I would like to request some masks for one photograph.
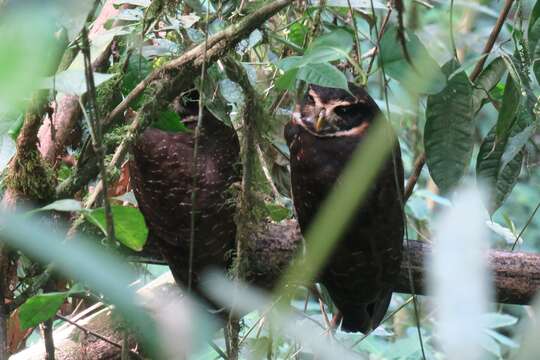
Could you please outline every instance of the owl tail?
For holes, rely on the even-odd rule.
[[[346,332],[359,332],[366,333],[375,328],[378,327],[385,315],[391,300],[392,293],[390,292],[383,298],[373,303],[350,306],[342,306],[341,311],[343,316],[343,320],[341,325],[341,329]]]

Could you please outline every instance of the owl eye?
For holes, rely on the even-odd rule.
[[[307,94],[305,99],[305,103],[308,105],[314,105],[315,103],[315,101],[313,97],[309,94]]]
[[[339,106],[334,109],[335,114],[341,117],[350,117],[355,115],[355,112],[358,110],[354,107],[350,106]]]

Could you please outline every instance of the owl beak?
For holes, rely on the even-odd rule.
[[[320,111],[320,112],[315,125],[315,130],[318,132],[326,126],[327,122],[327,120],[325,115],[325,111],[324,109]]]

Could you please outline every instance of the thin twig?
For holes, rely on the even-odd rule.
[[[321,20],[321,16],[324,9],[326,5],[326,0],[320,0],[319,3],[319,8],[316,14],[312,24],[313,26],[309,34],[307,34],[304,38],[303,44],[302,48],[305,49],[309,40],[309,39],[313,39],[317,34],[318,33]]]
[[[7,276],[10,260],[9,251],[6,245],[2,242],[0,242],[0,315],[0,359],[8,359],[8,339],[7,326],[10,312],[6,300],[8,288],[8,276]]]
[[[491,51],[500,32],[504,23],[513,4],[514,0],[505,0],[504,7],[500,13],[495,25],[481,54],[487,56],[482,56],[472,72],[470,76],[470,81],[474,82],[481,72],[486,61],[488,55]]]
[[[371,71],[375,59],[379,50],[379,47],[380,41],[382,37],[383,36],[390,18],[392,12],[392,8],[388,6],[388,11],[383,19],[380,30],[378,33],[376,46],[375,47],[366,72],[368,76]],[[375,24],[375,28],[377,27]]]
[[[414,168],[410,176],[407,181],[406,186],[404,193],[404,197],[405,203],[411,195],[418,180],[426,160],[426,156],[423,151],[416,159],[414,164]]]
[[[450,0],[450,17],[449,22],[450,20],[449,28],[451,44],[454,58],[458,61],[458,57],[456,45],[454,35],[453,20],[454,4],[454,0]]]
[[[412,295],[409,299],[402,304],[395,310],[393,311],[389,314],[385,316],[381,322],[381,324],[384,323],[395,315],[411,302],[415,298]],[[372,333],[375,329],[371,329],[352,345],[351,348],[352,349],[358,345],[359,344]]]
[[[102,335],[85,327],[85,326],[81,325],[67,317],[64,316],[60,314],[56,314],[56,318],[57,318],[70,324],[76,327],[84,332],[85,334],[93,336],[98,339],[103,341],[119,349],[122,349],[122,345],[118,343],[113,341]],[[129,352],[133,357],[134,355],[137,359],[141,359],[140,355],[135,352],[131,350]]]
[[[411,67],[413,71],[417,71],[413,63],[408,50],[406,43],[404,22],[403,18],[403,14],[405,10],[403,0],[395,0],[394,5],[398,13],[398,32],[397,30],[398,39],[401,45],[403,52],[404,57],[407,62]]]
[[[355,20],[354,11],[352,6],[350,0],[347,0],[349,11],[351,18],[352,25],[354,30],[354,36],[356,44],[356,52],[358,65],[360,69],[362,69],[361,56],[361,47],[358,30],[357,25]]]
[[[225,360],[229,360],[228,359],[227,355],[212,341],[210,339],[208,342],[210,346],[211,346],[214,351],[216,351],[221,358]]]
[[[192,178],[191,199],[190,233],[190,235],[188,269],[188,285],[187,283],[188,292],[191,292],[192,288],[193,264],[195,239],[197,186],[198,176],[197,177],[198,167],[198,155],[200,134],[203,123],[203,116],[205,100],[204,84],[205,80],[206,66],[208,46],[208,30],[209,8],[209,3],[207,3],[206,13],[205,36],[203,54],[203,60],[201,70],[199,89],[199,101],[198,118],[194,133],[194,143],[191,174]]]
[[[271,189],[275,199],[279,199],[281,195],[280,194],[272,178],[272,176],[270,172],[269,167],[263,153],[259,144],[257,144],[256,149],[260,160],[263,173],[267,181],[267,182]]]
[[[82,46],[81,51],[84,57],[86,85],[87,85],[87,99],[89,107],[88,113],[93,134],[92,139],[92,143],[96,154],[101,175],[101,181],[102,185],[105,190],[103,198],[107,235],[108,240],[112,243],[115,239],[114,224],[111,206],[108,197],[107,191],[108,187],[107,170],[105,163],[105,148],[102,140],[102,123],[99,118],[99,113],[91,59],[87,28],[84,26],[82,32]]]
[[[519,241],[519,240],[525,231],[532,221],[535,215],[539,209],[540,207],[540,201],[535,208],[533,212],[520,232],[517,237],[511,249],[511,251],[514,251],[515,248]]]

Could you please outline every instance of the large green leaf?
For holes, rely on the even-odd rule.
[[[340,59],[346,59],[353,46],[353,39],[350,33],[342,29],[337,29],[314,40],[303,56],[294,56],[288,57],[280,61],[277,66],[285,72],[276,82],[276,86],[280,89],[285,90],[290,90],[294,89],[296,80],[303,80],[309,83],[330,87],[348,89],[348,85],[346,77],[336,68],[328,63]]]
[[[86,76],[83,69],[76,69],[72,70],[67,70],[44,79],[41,84],[42,88],[53,89],[66,94],[77,95],[81,96],[87,92]],[[96,87],[102,84],[116,75],[114,74],[107,74],[94,72],[94,82]]]
[[[494,329],[504,327],[515,325],[517,323],[518,319],[512,315],[499,313],[487,313],[482,316],[482,322],[485,327],[490,329]]]
[[[308,83],[314,84],[327,87],[340,88],[344,89],[348,91],[348,83],[344,74],[335,67],[327,63],[321,63],[317,64],[308,64],[300,68],[297,74],[297,79],[303,80]]]
[[[56,293],[39,294],[28,299],[19,309],[19,315],[21,327],[23,329],[34,327],[40,323],[54,317],[62,304],[63,304],[69,293],[67,292],[54,292]]]
[[[522,100],[522,96],[520,88],[520,82],[510,73],[507,78],[504,91],[502,104],[499,113],[496,126],[496,132],[498,140],[506,137],[514,121],[519,108],[520,103]]]
[[[282,70],[286,72],[290,70],[295,69],[299,67],[302,61],[303,56],[290,56],[285,58],[278,62],[277,66]]]
[[[29,3],[24,6],[6,6],[5,2],[2,2],[2,20],[0,24],[0,111],[4,113],[19,108],[23,104],[22,100],[29,96],[38,85],[41,77],[50,75],[55,68],[57,60],[65,49],[67,38],[65,32],[58,31],[57,23],[46,12],[44,7],[37,8],[37,3]]]
[[[285,90],[294,91],[294,87],[296,80],[298,72],[298,68],[294,68],[292,69],[287,71],[277,79],[275,83],[276,87],[280,90]]]
[[[310,64],[323,63],[347,58],[349,53],[353,47],[353,37],[349,32],[341,29],[337,29],[328,34],[322,36],[314,40],[303,56],[299,66]]]
[[[116,206],[112,206],[112,212],[115,230],[115,238],[130,249],[137,251],[141,251],[146,241],[148,234],[148,230],[145,223],[144,217],[138,209],[132,207]],[[85,212],[85,216],[93,223],[97,226],[106,234],[106,225],[104,209],[101,208],[100,208]]]
[[[77,212],[82,210],[81,202],[74,199],[61,199],[47,205],[41,208],[36,209],[31,211],[31,213],[41,211],[48,211],[55,210],[53,211],[72,212]]]
[[[506,65],[501,57],[497,57],[486,67],[478,77],[474,84],[473,97],[473,111],[475,115],[482,107],[484,101],[488,99],[489,92],[497,85],[502,77],[506,71]]]
[[[26,300],[26,301],[19,309],[19,315],[21,323],[21,327],[24,329],[34,327],[40,323],[49,319],[53,318],[67,297],[71,295],[84,292],[83,287],[76,283],[69,291],[63,292],[55,292],[35,295]]]
[[[305,25],[300,22],[294,22],[289,28],[289,32],[287,36],[288,39],[297,45],[301,47],[303,46],[305,37],[306,37],[308,33],[308,29]]]
[[[540,83],[540,48],[538,45],[540,38],[540,1],[536,1],[529,18],[528,35],[528,47],[529,45],[528,53],[531,58],[533,66],[533,71],[536,78]]]
[[[411,32],[407,32],[407,36],[406,47],[411,58],[414,68],[408,63],[404,55],[402,46],[398,40],[396,27],[390,27],[383,36],[380,43],[381,49],[381,58],[386,74],[400,82],[405,87],[416,93],[427,94],[436,94],[443,90],[446,84],[447,78],[435,60],[430,55],[427,50],[415,34]]]
[[[511,160],[503,162],[503,157],[507,143],[507,141],[499,141],[495,144],[496,134],[496,126],[494,126],[486,136],[480,148],[477,160],[476,170],[478,178],[483,180],[489,187],[490,191],[490,202],[488,206],[489,213],[492,213],[500,207],[512,190],[516,183],[521,170],[521,166],[523,159],[523,153],[522,148]],[[522,118],[518,118],[510,132],[517,134],[523,129],[527,127],[527,121]]]
[[[465,173],[469,164],[474,142],[473,138],[474,128],[472,106],[472,86],[465,72],[461,72],[452,77],[448,82],[444,90],[437,94],[429,96],[427,100],[426,121],[424,136],[424,140],[426,155],[426,161],[431,175],[436,184],[440,187],[443,193],[454,187]],[[459,65],[452,60],[442,68],[448,75]]]

